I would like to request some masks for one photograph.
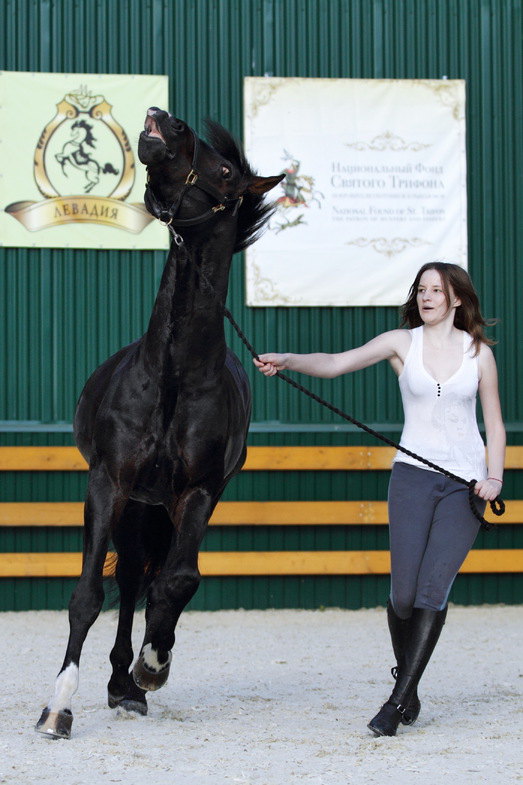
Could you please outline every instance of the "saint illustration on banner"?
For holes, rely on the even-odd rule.
[[[1,112],[5,113],[14,85],[27,97],[17,111],[17,118],[23,117],[23,134],[5,140],[12,149],[16,145],[18,166],[10,159],[5,162],[1,193],[3,214],[9,217],[9,223],[2,219],[2,244],[7,245],[23,245],[41,247],[140,247],[163,248],[166,244],[165,231],[151,225],[152,218],[142,201],[130,201],[134,193],[142,199],[144,173],[136,170],[134,150],[125,127],[115,115],[112,101],[117,100],[121,111],[128,117],[129,79],[136,86],[135,81],[153,80],[156,93],[166,93],[166,77],[126,77],[110,76],[21,74],[2,72],[0,82],[3,99]],[[142,122],[141,118],[151,99],[144,94],[144,104],[139,107],[141,117],[128,129],[134,138],[138,137]],[[45,109],[39,89],[40,77],[45,77],[45,96],[53,94],[59,99]],[[74,79],[82,80],[77,87],[59,95],[61,83],[69,83]],[[7,201],[7,197],[20,193],[23,187],[26,198]],[[27,163],[32,163],[32,183],[27,180]],[[44,110],[53,114],[39,127]],[[165,105],[165,96],[159,96],[159,105]],[[39,198],[30,198],[36,186]],[[34,134],[32,150],[30,146],[30,134]],[[135,187],[138,173],[140,177],[137,192]]]
[[[254,306],[304,306],[397,305],[406,299],[405,285],[423,263],[437,259],[467,265],[465,114],[465,84],[460,80],[371,80],[250,77],[245,79],[245,150],[261,171],[279,149],[286,175],[276,195],[276,209],[266,234],[246,254],[247,304]]]
[[[276,199],[276,212],[269,225],[270,229],[277,233],[301,224],[306,223],[304,208],[308,208],[313,202],[321,207],[321,201],[325,196],[315,189],[315,181],[313,177],[300,173],[301,163],[290,154],[285,149],[283,159],[286,163],[284,169],[285,177],[280,186],[284,193]]]

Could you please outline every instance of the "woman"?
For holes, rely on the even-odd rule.
[[[254,363],[267,377],[285,369],[327,378],[361,369],[387,359],[398,377],[405,417],[400,445],[468,481],[476,479],[475,491],[480,512],[501,493],[505,450],[505,431],[501,415],[495,359],[482,329],[487,325],[481,314],[477,295],[468,274],[456,264],[433,262],[420,268],[402,310],[402,325],[409,327],[382,333],[358,348],[335,354],[264,354]],[[391,561],[391,590],[387,608],[388,623],[397,666],[393,671],[396,681],[392,694],[368,726],[377,735],[395,736],[399,723],[412,724],[421,710],[416,688],[437,642],[446,617],[448,595],[455,578],[476,537],[480,525],[469,508],[468,489],[399,451],[393,463],[388,496]],[[479,389],[488,446],[488,472],[485,461],[485,450],[475,417],[476,394]]]

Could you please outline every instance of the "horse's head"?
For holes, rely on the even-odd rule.
[[[83,120],[74,122],[71,128],[71,135],[75,141],[79,142],[84,141],[93,148],[95,139],[92,133],[92,125]]]
[[[148,182],[145,198],[147,209],[156,217],[180,231],[187,229],[191,231],[209,225],[209,221],[223,220],[226,216],[235,218],[235,250],[240,250],[255,240],[258,232],[269,217],[271,208],[263,203],[263,195],[281,181],[284,176],[260,177],[250,168],[241,148],[226,130],[216,123],[207,122],[209,143],[202,141],[187,124],[162,110],[152,106],[147,112],[144,130],[140,136],[138,150],[140,160],[148,167]]]

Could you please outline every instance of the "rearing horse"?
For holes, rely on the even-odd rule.
[[[118,555],[115,575],[121,595],[117,638],[110,656],[113,669],[108,686],[108,705],[147,714],[146,691],[159,689],[167,679],[178,618],[199,586],[198,551],[210,517],[228,481],[244,465],[250,409],[250,390],[245,372],[224,341],[223,313],[232,254],[254,241],[273,209],[264,203],[263,194],[279,183],[284,176],[257,177],[229,133],[218,124],[208,123],[208,145],[186,123],[154,107],[148,110],[139,142],[139,159],[147,166],[148,178],[145,199],[149,212],[169,225],[173,240],[145,336],[108,358],[90,377],[79,399],[74,426],[76,443],[90,466],[85,506],[83,568],[69,605],[70,634],[65,657],[53,694],[35,729],[54,737],[69,738],[72,724],[71,701],[78,684],[79,660],[86,636],[103,604],[103,568],[111,537]],[[145,637],[132,673],[131,629],[137,597],[147,589]]]

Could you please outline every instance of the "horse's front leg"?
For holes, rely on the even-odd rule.
[[[172,656],[171,652],[175,638],[175,628],[182,611],[198,589],[201,578],[198,567],[198,552],[210,517],[217,498],[208,489],[197,487],[188,490],[181,496],[172,517],[175,529],[171,547],[161,573],[151,586],[148,597],[146,609],[146,630],[141,650],[133,670],[133,678],[138,686],[146,690],[157,690],[167,682]]]
[[[56,738],[70,738],[73,718],[71,709],[72,697],[78,687],[79,662],[84,641],[90,628],[98,616],[104,599],[103,582],[103,568],[112,526],[122,511],[125,501],[112,483],[104,467],[99,467],[90,472],[88,492],[84,512],[84,543],[82,572],[69,604],[69,619],[70,633],[64,661],[55,683],[54,693],[36,725],[37,731]]]

